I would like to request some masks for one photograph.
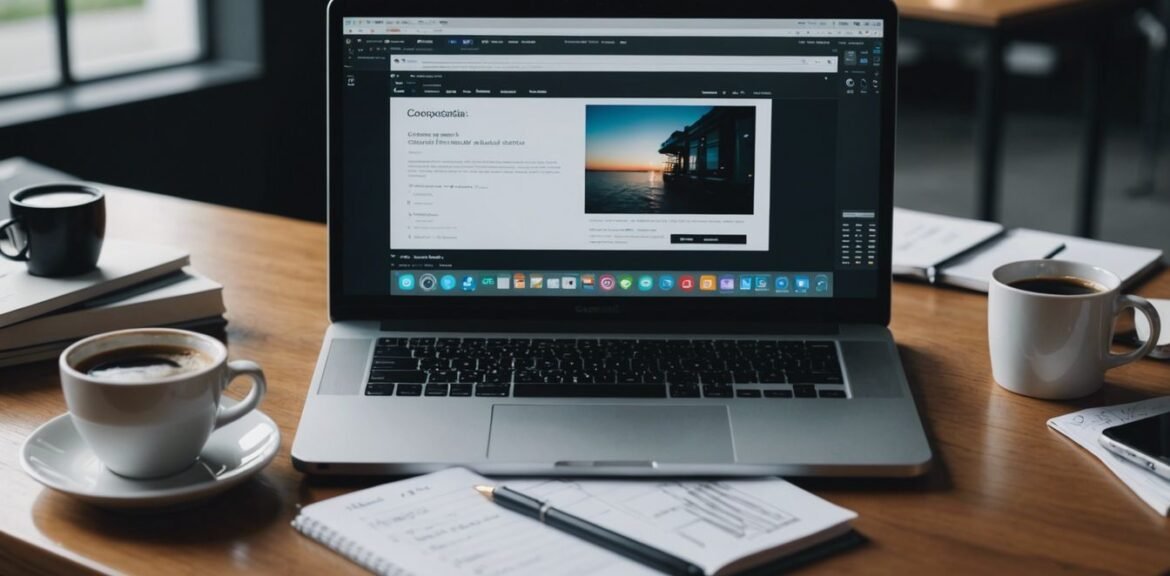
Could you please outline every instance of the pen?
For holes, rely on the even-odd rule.
[[[539,520],[541,522],[660,571],[672,575],[700,576],[705,573],[701,568],[687,561],[552,507],[549,503],[540,501],[502,486],[498,487],[478,485],[474,488],[489,500],[505,508]]]

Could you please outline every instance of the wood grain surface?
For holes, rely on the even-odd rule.
[[[1089,454],[1045,426],[1046,419],[1084,407],[1112,404],[1170,393],[1170,364],[1146,360],[1111,372],[1103,391],[1076,402],[1049,402],[1020,397],[997,387],[990,378],[986,336],[986,299],[983,295],[896,282],[892,326],[937,459],[924,477],[909,480],[801,479],[796,483],[861,515],[854,525],[871,541],[862,548],[823,560],[803,570],[807,573],[897,574],[916,573],[1087,573],[1154,574],[1170,570],[1170,521],[1149,509]],[[236,573],[329,574],[360,573],[356,567],[295,532],[288,524],[300,506],[377,482],[371,478],[326,482],[308,478],[291,469],[289,451],[327,320],[325,228],[321,225],[118,189],[109,193],[109,236],[173,244],[190,250],[194,267],[225,285],[230,356],[261,362],[271,383],[262,409],[279,423],[284,440],[276,461],[254,479],[201,507],[159,515],[128,515],[96,509],[44,488],[20,471],[17,450],[34,427],[65,411],[53,362],[0,370],[0,574],[43,573],[217,574]],[[1170,298],[1170,272],[1147,282],[1138,293]]]

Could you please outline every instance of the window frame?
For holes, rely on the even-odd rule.
[[[0,102],[11,99],[46,93],[51,93],[65,89],[187,66],[211,61],[216,57],[214,27],[210,25],[214,20],[213,9],[214,2],[207,0],[196,0],[198,18],[197,31],[200,42],[200,49],[195,58],[164,64],[139,68],[80,79],[76,78],[72,69],[70,52],[69,13],[68,0],[51,0],[52,17],[56,38],[55,46],[58,77],[54,83],[41,87],[4,93],[0,93]]]

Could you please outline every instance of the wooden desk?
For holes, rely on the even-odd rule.
[[[976,188],[978,217],[987,220],[998,220],[1004,114],[1004,50],[1010,40],[1021,37],[1051,40],[1076,47],[1081,54],[1084,70],[1082,89],[1084,130],[1078,165],[1079,186],[1074,204],[1075,218],[1074,233],[1092,238],[1097,232],[1096,214],[1099,201],[1100,171],[1104,138],[1105,92],[1110,33],[1116,20],[1130,13],[1145,0],[895,0],[903,21],[902,34],[938,38],[951,42],[973,41],[981,47],[982,62],[980,66],[976,102]]]
[[[964,572],[1002,573],[1107,572],[1144,575],[1170,569],[1170,521],[1154,513],[1088,454],[1044,425],[1047,418],[1081,407],[1121,402],[1170,392],[1170,365],[1145,361],[1112,372],[1106,390],[1080,402],[1045,402],[1017,396],[996,387],[989,376],[983,295],[897,283],[894,291],[894,330],[936,454],[934,469],[922,478],[906,480],[799,480],[800,485],[861,514],[855,526],[872,541],[866,547],[816,563],[807,572],[885,574]],[[292,470],[288,454],[326,322],[325,229],[320,225],[140,193],[113,191],[108,196],[111,236],[170,243],[190,249],[194,266],[225,285],[231,357],[259,360],[270,378],[269,394],[262,408],[279,423],[284,439],[278,459],[255,479],[200,508],[159,516],[130,516],[95,509],[42,487],[20,471],[17,448],[35,427],[65,410],[54,363],[0,370],[0,574],[97,571],[144,574],[299,573],[358,573],[356,568],[290,529],[296,507],[370,484],[370,480],[324,485]],[[1169,272],[1142,288],[1144,295],[1170,296]]]

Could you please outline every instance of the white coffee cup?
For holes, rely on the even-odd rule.
[[[266,380],[258,364],[244,360],[227,361],[227,350],[222,343],[212,337],[188,331],[167,329],[131,329],[98,335],[77,342],[65,350],[59,358],[59,368],[66,402],[74,424],[81,436],[108,469],[120,475],[135,478],[156,478],[178,473],[194,463],[213,431],[238,419],[257,407],[266,392]],[[137,374],[132,378],[112,370],[99,377],[77,369],[128,348],[162,347],[192,351],[192,366],[169,375]],[[252,389],[240,403],[230,407],[221,407],[222,392],[237,376],[248,376],[253,382]]]
[[[1100,267],[1075,262],[1052,260],[1032,260],[1011,263],[999,267],[993,272],[988,295],[988,334],[993,376],[996,382],[1010,391],[1029,396],[1047,399],[1067,399],[1085,396],[1098,390],[1103,384],[1105,371],[1137,360],[1147,355],[1157,342],[1157,336],[1153,336],[1138,349],[1124,354],[1112,354],[1110,350],[1116,316],[1131,307],[1147,316],[1153,335],[1160,334],[1160,319],[1154,307],[1144,298],[1120,293],[1121,280],[1114,274]],[[1012,286],[1023,281],[1040,279],[1059,280],[1078,280],[1096,288],[1091,293],[1070,295],[1037,292]]]

